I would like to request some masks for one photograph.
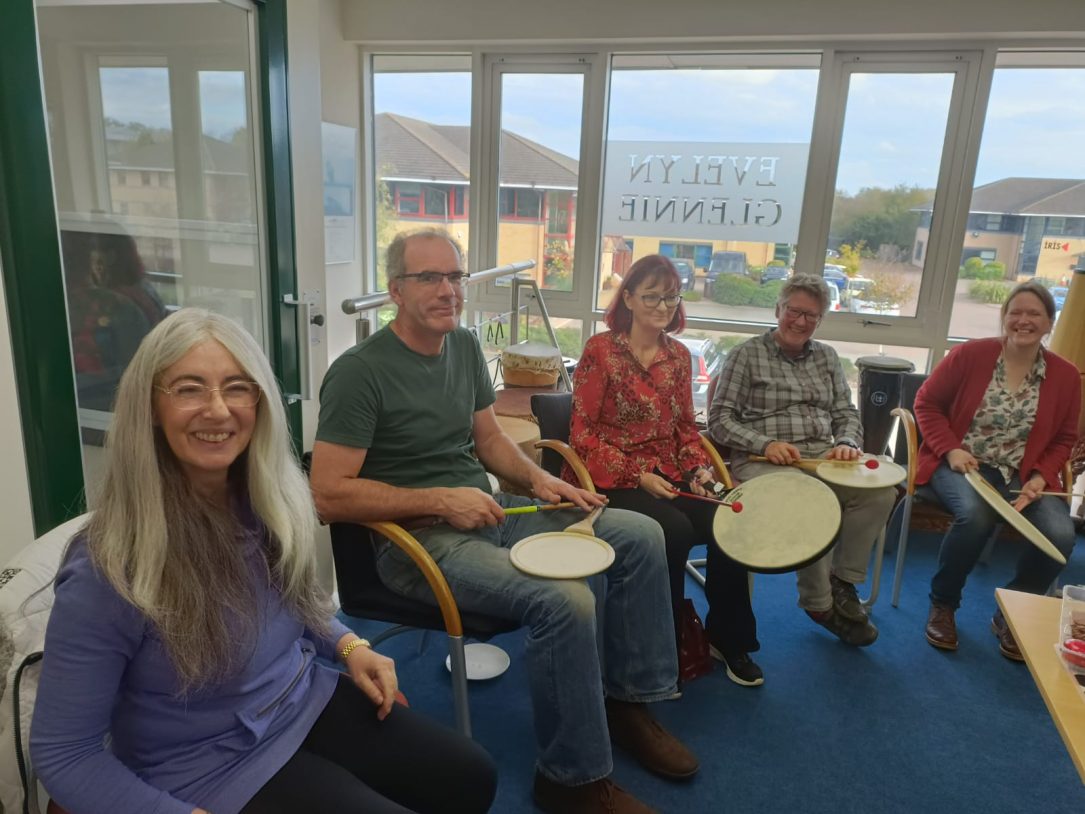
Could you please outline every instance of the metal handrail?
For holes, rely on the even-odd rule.
[[[555,348],[560,348],[541,293],[536,281],[532,278],[522,278],[517,276],[511,281],[510,294],[512,305],[510,313],[517,314],[510,325],[509,344],[517,344],[518,338],[520,299],[520,287],[526,286],[531,288],[533,297],[537,303],[542,320],[551,342]],[[513,275],[534,268],[536,264],[534,260],[523,260],[488,269],[469,275],[466,282],[468,286],[477,285],[491,280]],[[342,301],[341,307],[344,313],[350,315],[377,309],[391,302],[391,296],[386,292],[378,292]],[[370,319],[364,315],[357,319],[356,337],[359,343],[369,336],[371,328]],[[559,368],[559,375],[566,389],[572,391],[571,379],[563,363]]]
[[[536,264],[534,260],[523,260],[470,274],[467,278],[467,285],[471,286],[534,268]],[[371,294],[343,300],[341,304],[342,311],[349,316],[359,312],[382,307],[392,301],[390,295],[386,292],[376,292]]]

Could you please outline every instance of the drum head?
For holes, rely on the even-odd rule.
[[[763,475],[746,482],[730,491],[715,514],[713,530],[716,543],[725,554],[750,570],[763,573],[779,573],[798,569],[815,561],[831,546],[841,523],[841,512],[838,500],[832,490],[818,479],[800,473],[788,471]],[[736,503],[741,503],[741,512],[733,510]]]
[[[816,473],[820,479],[837,485],[858,488],[882,488],[895,486],[906,479],[908,471],[888,458],[865,454],[861,456],[859,464],[826,462],[817,466]],[[871,460],[877,461],[877,468],[868,468],[865,462]]]
[[[604,540],[582,534],[557,531],[537,534],[522,539],[510,549],[510,560],[514,566],[525,573],[541,577],[559,579],[579,579],[605,571],[613,563],[615,556],[613,548]]]
[[[1031,543],[1062,566],[1066,564],[1065,556],[1058,550],[1042,532],[1002,497],[998,490],[978,472],[970,471],[965,474],[965,478],[976,491],[1003,519]]]

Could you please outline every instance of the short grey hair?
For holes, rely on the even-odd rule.
[[[421,229],[398,233],[387,248],[386,255],[385,268],[389,282],[407,273],[405,254],[409,242],[418,239],[442,239],[448,241],[456,252],[461,264],[464,259],[464,253],[462,247],[456,239],[444,229],[433,227],[429,227]]]
[[[811,274],[801,274],[790,277],[783,285],[780,290],[777,301],[777,307],[784,306],[795,293],[805,293],[819,300],[822,317],[828,312],[831,304],[831,298],[828,285],[822,277]]]

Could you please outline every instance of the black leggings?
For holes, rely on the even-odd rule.
[[[383,722],[377,720],[374,706],[346,675],[341,675],[333,696],[296,753],[251,799],[240,814],[301,814],[305,812],[334,812],[338,814],[481,814],[488,811],[496,790],[496,767],[488,753],[472,741],[398,704]]]
[[[707,559],[705,592],[709,608],[704,627],[710,642],[725,654],[750,653],[760,649],[756,634],[756,622],[751,604],[747,570],[724,554],[714,542],[712,528],[716,505],[680,496],[673,499],[657,498],[642,489],[599,490],[607,495],[611,507],[639,512],[657,521],[664,531],[675,626],[677,635],[685,584],[685,566],[691,547],[706,543]],[[688,484],[675,482],[675,486],[684,491],[689,489]]]

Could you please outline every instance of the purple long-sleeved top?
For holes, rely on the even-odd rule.
[[[177,675],[156,633],[146,617],[120,597],[92,565],[84,542],[76,541],[58,575],[54,607],[47,628],[45,655],[31,731],[31,760],[50,795],[73,814],[190,814],[197,806],[215,814],[236,814],[296,751],[332,695],[339,674],[314,660],[317,655],[333,659],[335,644],[349,629],[333,619],[329,637],[315,635],[282,606],[278,590],[265,586],[257,590],[263,621],[251,658],[236,675],[212,686],[179,697]],[[240,540],[256,567],[261,531],[249,529]]]

